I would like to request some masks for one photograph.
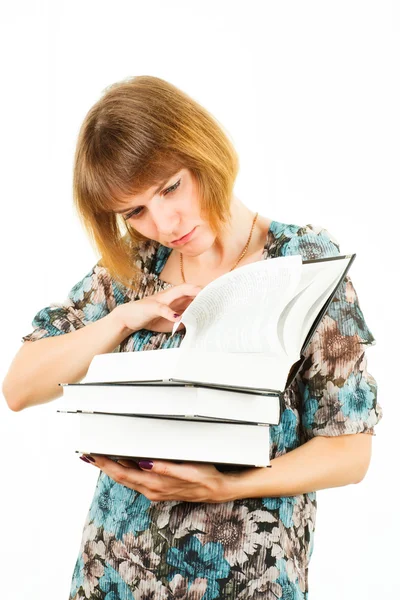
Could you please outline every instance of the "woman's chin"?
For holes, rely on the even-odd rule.
[[[215,237],[206,233],[201,233],[200,231],[196,233],[196,237],[177,249],[180,252],[185,256],[189,256],[193,257],[201,255],[212,247],[215,241]]]

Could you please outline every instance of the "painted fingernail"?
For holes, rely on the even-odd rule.
[[[174,315],[174,318],[178,318],[180,315],[178,313],[174,313],[173,317]]]
[[[139,461],[139,463],[138,463],[140,467],[147,470],[151,470],[154,464],[153,461]]]
[[[89,464],[91,464],[89,460],[88,460],[83,456],[79,456],[80,459],[85,462]]]
[[[84,456],[85,458],[93,463],[95,463],[96,462],[94,458],[92,456],[88,455],[85,454]]]

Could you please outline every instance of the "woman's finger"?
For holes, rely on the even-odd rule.
[[[157,302],[158,310],[158,315],[170,321],[175,323],[176,322],[180,319],[180,314],[178,313],[167,305],[159,302]]]
[[[157,301],[164,303],[169,304],[175,300],[185,296],[194,297],[202,290],[201,286],[197,286],[190,284],[180,284],[182,285],[175,286],[162,291],[157,294]]]
[[[140,470],[140,468],[135,461],[126,459],[118,459],[116,462],[121,465],[127,467],[132,468],[138,470]]]
[[[96,466],[117,482],[136,490],[140,486],[145,487],[154,483],[154,476],[152,477],[150,473],[147,473],[141,469],[136,464],[133,468],[132,465],[123,465],[122,462],[125,459],[122,459],[117,462],[108,458],[105,455],[91,454],[91,458],[95,460],[90,464]]]

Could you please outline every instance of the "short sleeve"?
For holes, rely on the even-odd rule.
[[[55,302],[37,312],[32,321],[33,331],[22,337],[22,341],[35,341],[42,338],[60,335],[74,331],[105,316],[118,305],[128,300],[128,290],[113,280],[110,275],[108,269],[97,264],[77,283],[73,286],[64,302]]]
[[[366,351],[367,347],[375,345],[376,341],[366,322],[355,290],[351,278],[347,275],[342,282],[325,314],[314,333],[304,353],[305,360],[295,379],[302,396],[301,424],[306,441],[318,435],[327,436],[361,433],[374,433],[374,427],[382,417],[382,410],[377,400],[377,383],[374,377],[368,372]],[[324,228],[308,225],[302,231],[301,235],[308,237],[300,242],[303,258],[313,258],[340,255],[339,243]],[[309,241],[309,255],[306,254]]]

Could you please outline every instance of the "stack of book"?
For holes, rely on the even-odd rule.
[[[270,465],[269,448],[269,426],[278,424],[282,413],[284,392],[292,383],[303,363],[305,350],[356,255],[352,254],[305,261],[298,255],[263,260],[243,266],[216,279],[203,288],[180,318],[186,330],[180,347],[127,353],[107,353],[94,356],[85,378],[80,383],[63,383],[63,396],[57,410],[62,414],[71,414],[80,429],[75,452],[103,454],[115,459],[124,458],[206,462],[229,468],[240,466],[266,467]],[[180,323],[176,323],[172,332],[173,336]]]

